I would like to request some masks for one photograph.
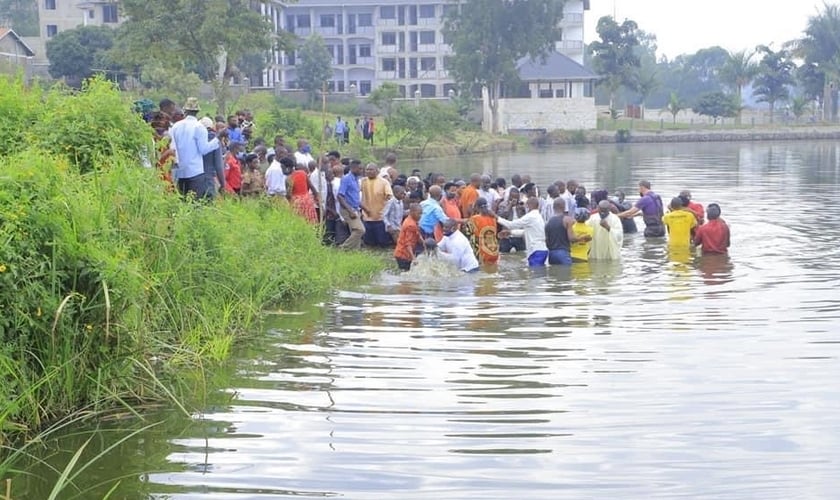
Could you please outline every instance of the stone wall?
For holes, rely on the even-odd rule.
[[[533,98],[525,99],[500,99],[498,112],[500,132],[507,133],[514,131],[544,131],[549,132],[557,130],[589,130],[597,128],[597,113],[593,98]],[[484,128],[489,131],[491,127],[491,117],[489,107],[484,105]]]

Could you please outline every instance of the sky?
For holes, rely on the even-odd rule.
[[[719,45],[728,50],[751,49],[762,43],[777,49],[786,41],[800,37],[807,24],[808,18],[818,13],[823,5],[823,0],[788,0],[775,2],[771,0],[591,0],[591,9],[585,16],[585,36],[587,44],[597,38],[595,27],[599,18],[605,15],[613,15],[614,7],[616,20],[620,23],[625,19],[633,19],[643,31],[657,35],[658,55],[666,55],[670,60],[681,54],[693,53],[702,48]],[[837,0],[828,0],[829,4]]]

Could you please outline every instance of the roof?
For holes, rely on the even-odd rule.
[[[33,57],[35,54],[31,47],[22,40],[20,36],[11,29],[7,28],[0,28],[0,40],[1,40],[8,36],[12,36],[20,46],[24,49],[25,53],[24,55],[28,57]]]
[[[546,58],[544,63],[540,58],[532,59],[527,57],[520,60],[517,64],[517,68],[521,81],[574,80],[586,80],[599,79],[599,76],[562,53],[556,51],[549,54]]]

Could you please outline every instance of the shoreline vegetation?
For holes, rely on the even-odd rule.
[[[188,411],[183,405],[199,400],[213,367],[228,358],[232,346],[260,321],[265,310],[312,299],[343,283],[367,279],[385,267],[379,256],[358,252],[337,253],[322,245],[319,230],[293,214],[286,204],[265,199],[221,199],[211,203],[186,202],[169,190],[156,169],[143,168],[138,152],[152,148],[150,127],[131,108],[130,98],[102,79],[89,80],[80,92],[57,86],[47,90],[25,86],[20,78],[0,78],[0,127],[6,140],[0,146],[0,359],[4,380],[0,393],[0,472],[7,473],[20,455],[52,429],[110,415],[142,416],[143,408],[163,403]]]
[[[532,136],[531,143],[539,146],[585,144],[649,143],[663,143],[738,142],[821,140],[840,140],[840,126],[824,125],[764,128],[737,128],[650,130],[633,130],[625,128],[616,130],[558,131]]]

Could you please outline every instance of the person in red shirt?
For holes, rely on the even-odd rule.
[[[478,189],[481,187],[481,176],[478,174],[472,174],[470,178],[470,183],[465,187],[461,193],[459,202],[462,218],[467,219],[472,215],[474,202],[479,198],[479,193]]]
[[[225,190],[230,193],[240,194],[242,183],[242,169],[240,161],[237,159],[237,155],[243,148],[242,143],[230,143],[229,150],[225,156],[224,174],[225,180]]]
[[[691,193],[687,190],[682,190],[679,196],[683,202],[683,206],[694,214],[697,220],[698,227],[704,224],[705,220],[705,212],[703,206],[700,204],[692,201]]]
[[[702,252],[704,255],[711,254],[726,254],[730,245],[730,229],[724,220],[720,219],[721,210],[718,204],[713,203],[708,205],[706,212],[709,219],[707,223],[697,228],[693,241],[696,246],[702,246]]]
[[[400,270],[408,271],[416,257],[416,252],[422,241],[421,233],[418,224],[422,214],[422,207],[417,203],[411,203],[409,210],[409,216],[405,218],[402,224],[394,253],[397,264]]]

